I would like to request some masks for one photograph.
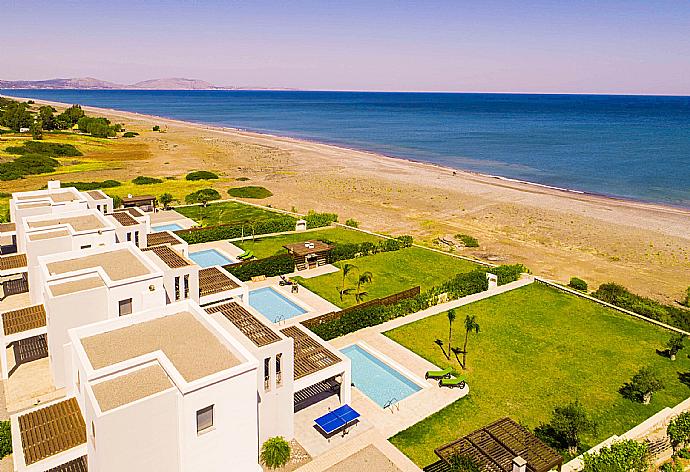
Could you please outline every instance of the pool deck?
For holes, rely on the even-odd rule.
[[[173,210],[160,210],[148,213],[152,227],[157,226],[161,226],[171,224],[177,224],[184,229],[190,228],[197,225],[196,222]]]

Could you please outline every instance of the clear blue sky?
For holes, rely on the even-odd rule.
[[[0,0],[0,79],[37,79],[90,76],[122,83],[162,77],[191,77],[226,85],[303,88],[308,89],[637,93],[690,95],[690,4],[689,0],[565,1],[428,1],[297,1],[192,1],[62,1]]]

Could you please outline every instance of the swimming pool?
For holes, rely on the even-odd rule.
[[[221,265],[222,266],[234,263],[236,261],[228,258],[220,252],[214,249],[205,250],[194,252],[190,252],[189,257],[197,264],[201,267],[205,268],[217,265]]]
[[[307,311],[271,287],[265,287],[259,289],[253,290],[249,292],[249,305],[261,313],[274,323],[306,313]]]
[[[421,390],[420,386],[357,344],[340,349],[342,353],[351,359],[352,379],[354,386],[383,408],[391,399],[395,403]]]
[[[170,231],[175,231],[183,229],[180,225],[172,223],[172,224],[161,225],[157,226],[152,226],[152,228],[153,232]]]

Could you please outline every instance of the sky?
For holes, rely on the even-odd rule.
[[[92,77],[124,84],[161,77],[199,78],[219,85],[337,90],[663,94],[690,95],[690,1],[644,0],[467,1],[307,0],[262,1],[124,0],[58,1],[0,0],[0,80],[25,80],[77,77]]]

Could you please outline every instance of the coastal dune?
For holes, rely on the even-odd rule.
[[[124,152],[109,157],[119,163],[112,168],[69,175],[71,180],[130,179],[137,175],[178,176],[193,169],[213,169],[230,178],[248,177],[253,185],[264,185],[275,194],[261,203],[284,209],[330,211],[338,213],[342,221],[350,217],[358,220],[362,228],[394,234],[413,234],[417,240],[431,244],[436,237],[465,233],[478,237],[480,248],[460,250],[459,254],[499,263],[523,263],[536,274],[564,282],[574,275],[583,278],[594,288],[604,282],[616,281],[638,293],[667,301],[679,300],[690,282],[690,210],[586,194],[466,172],[334,146],[289,138],[197,124],[121,111],[82,107],[88,112],[124,122],[128,129],[141,132],[140,136],[123,145]],[[8,183],[11,191],[42,185],[45,177],[30,177],[24,181]],[[165,126],[166,133],[149,132],[154,124]]]

